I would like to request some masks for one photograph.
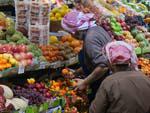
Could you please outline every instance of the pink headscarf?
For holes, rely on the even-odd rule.
[[[85,14],[82,12],[80,12],[76,10],[72,10],[72,11],[65,15],[61,22],[62,27],[66,30],[72,33],[74,33],[78,30],[85,30],[91,27],[96,26],[95,22],[97,21],[93,21],[91,20],[94,16],[95,15],[91,13]]]
[[[106,52],[106,54],[110,63],[115,64],[120,64],[129,63],[129,61],[134,69],[135,67],[135,70],[138,70],[138,68],[137,64],[138,60],[136,55],[134,51],[134,48],[130,45],[122,41],[113,41],[115,42],[108,43],[105,48]]]

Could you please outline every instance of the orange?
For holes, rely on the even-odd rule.
[[[67,75],[69,73],[68,69],[63,69],[62,72],[63,75]]]

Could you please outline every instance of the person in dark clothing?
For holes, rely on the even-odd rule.
[[[89,111],[89,113],[150,113],[150,79],[141,72],[137,71],[137,67],[136,62],[137,64],[137,58],[135,54],[134,52],[133,54],[134,48],[133,50],[131,46],[124,42],[118,41],[119,42],[115,42],[109,43],[106,47],[106,54],[108,57],[110,63],[110,67],[113,71],[113,75],[110,76],[105,79],[102,83],[97,92],[96,96],[91,105]]]
[[[94,99],[96,92],[101,82],[109,73],[107,66],[107,62],[105,59],[103,54],[102,53],[102,49],[107,43],[112,41],[111,37],[108,34],[102,27],[96,25],[94,20],[93,22],[92,20],[93,14],[84,14],[75,10],[67,14],[62,21],[62,27],[66,30],[72,33],[74,36],[75,37],[81,40],[83,40],[83,50],[79,53],[81,53],[80,56],[81,60],[82,68],[86,77],[85,79],[76,79],[78,82],[77,88],[76,89],[80,90],[84,90],[89,84],[92,91],[92,92],[89,96],[90,103]]]

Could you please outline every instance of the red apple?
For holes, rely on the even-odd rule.
[[[48,91],[46,94],[47,99],[48,98],[52,97],[51,96],[51,95]]]
[[[27,49],[26,45],[19,45],[18,47],[20,50],[20,52],[26,52],[27,50]]]
[[[28,59],[27,62],[28,65],[31,65],[32,64],[32,60],[30,59]]]
[[[72,113],[77,113],[77,108],[75,107],[72,108]]]
[[[26,54],[23,52],[20,53],[21,59],[26,59]]]
[[[14,46],[12,49],[12,52],[15,53],[20,53],[20,49],[18,47]]]
[[[36,88],[40,89],[41,87],[42,86],[38,83],[36,83]]]
[[[27,53],[27,58],[30,59],[34,58],[33,57],[33,54],[30,52]]]

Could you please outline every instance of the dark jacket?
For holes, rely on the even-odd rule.
[[[107,63],[108,63],[106,58],[105,57],[102,53],[102,50],[104,46],[108,43],[112,41],[112,39],[108,34],[102,27],[98,26],[90,28],[89,29],[86,34],[84,41],[83,49],[84,53],[84,58],[85,56],[84,60],[85,64],[90,72],[91,72],[98,66],[103,67],[107,67]]]
[[[142,73],[137,71],[138,72],[132,71],[129,71],[125,72],[118,72],[106,78],[102,83],[102,84],[98,90],[95,98],[91,105],[90,110],[89,108],[89,113],[150,113],[150,79],[147,77]]]

